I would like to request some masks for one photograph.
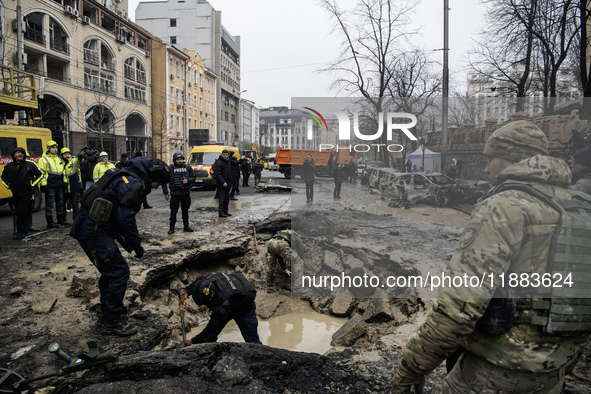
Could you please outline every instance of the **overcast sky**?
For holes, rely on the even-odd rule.
[[[242,98],[252,101],[259,107],[290,106],[291,97],[334,97],[337,93],[330,90],[330,74],[318,73],[319,69],[336,59],[341,37],[331,33],[332,23],[323,9],[318,6],[318,0],[279,1],[275,0],[209,0],[215,10],[222,11],[222,23],[231,35],[241,35],[241,80]],[[450,5],[449,62],[454,86],[465,87],[466,72],[461,68],[467,50],[473,45],[472,40],[482,22],[483,7],[478,0],[449,0]],[[422,36],[414,41],[422,44],[426,50],[435,50],[443,48],[443,0],[422,0],[413,19]],[[129,0],[130,16],[133,21],[139,0]],[[443,61],[443,51],[434,51],[434,59]],[[341,0],[344,5],[351,3],[355,0]]]

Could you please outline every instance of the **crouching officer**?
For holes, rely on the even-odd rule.
[[[111,169],[83,194],[81,201],[81,205],[69,235],[78,240],[82,248],[101,274],[98,285],[100,290],[101,312],[99,324],[104,333],[111,333],[123,336],[132,335],[139,329],[123,320],[123,301],[129,277],[129,267],[119,250],[115,238],[129,252],[135,251],[137,258],[141,258],[144,252],[134,216],[140,211],[142,199],[154,188],[169,181],[170,173],[167,166],[151,165],[145,157],[131,159],[131,166],[124,170]]]
[[[202,332],[190,340],[185,341],[188,345],[207,342],[216,342],[219,334],[230,320],[234,319],[238,326],[245,341],[247,342],[261,344],[257,330],[258,324],[255,301],[256,291],[251,283],[241,274],[214,273],[202,276],[198,278],[185,289],[193,298],[198,305],[206,305],[212,312],[211,319]]]

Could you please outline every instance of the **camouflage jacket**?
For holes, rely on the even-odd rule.
[[[581,352],[590,335],[571,337],[556,337],[545,334],[540,326],[522,324],[514,325],[507,333],[496,336],[488,335],[475,330],[475,324],[483,315],[490,301],[490,295],[498,285],[498,281],[491,287],[490,282],[484,281],[482,289],[468,288],[440,289],[437,301],[425,322],[404,349],[404,360],[411,369],[419,373],[427,373],[436,367],[460,346],[502,368],[535,372],[553,371],[567,365]],[[545,273],[551,240],[556,226],[560,219],[559,213],[527,193],[515,190],[508,190],[485,196],[475,207],[451,261],[447,275],[475,275],[509,273]],[[546,156],[538,155],[510,166],[499,173],[494,181],[497,185],[509,179],[540,183],[552,188],[558,197],[569,198],[565,188],[569,186],[571,178],[569,169],[564,161]]]

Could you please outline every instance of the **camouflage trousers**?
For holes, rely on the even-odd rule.
[[[465,394],[480,393],[485,394],[542,393],[547,394],[560,393],[564,380],[564,368],[546,373],[535,373],[523,371],[511,370],[493,365],[489,362],[466,351],[458,360],[454,367],[446,377],[440,387],[436,388],[436,393],[445,394]]]
[[[267,279],[267,283],[274,283],[276,270],[279,264],[282,273],[288,270],[292,272],[291,278],[293,282],[292,285],[297,286],[301,286],[301,277],[304,263],[295,251],[292,250],[288,242],[283,239],[271,238],[267,244],[267,250],[269,254],[268,264]]]
[[[273,238],[268,241],[267,245],[267,249],[269,253],[268,270],[267,275],[268,281],[272,281],[275,276],[275,271],[279,263],[281,271],[291,270],[291,259],[292,251],[290,246],[288,242],[282,239],[277,239]]]

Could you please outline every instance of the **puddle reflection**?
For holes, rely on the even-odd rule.
[[[290,313],[264,320],[259,319],[258,333],[262,343],[269,346],[289,350],[323,354],[331,348],[330,343],[334,333],[347,322],[348,318],[342,318],[310,312],[305,313]],[[218,338],[218,342],[244,342],[236,323],[232,320],[224,329]],[[194,330],[189,334],[193,336],[202,331],[206,324],[204,323]]]

